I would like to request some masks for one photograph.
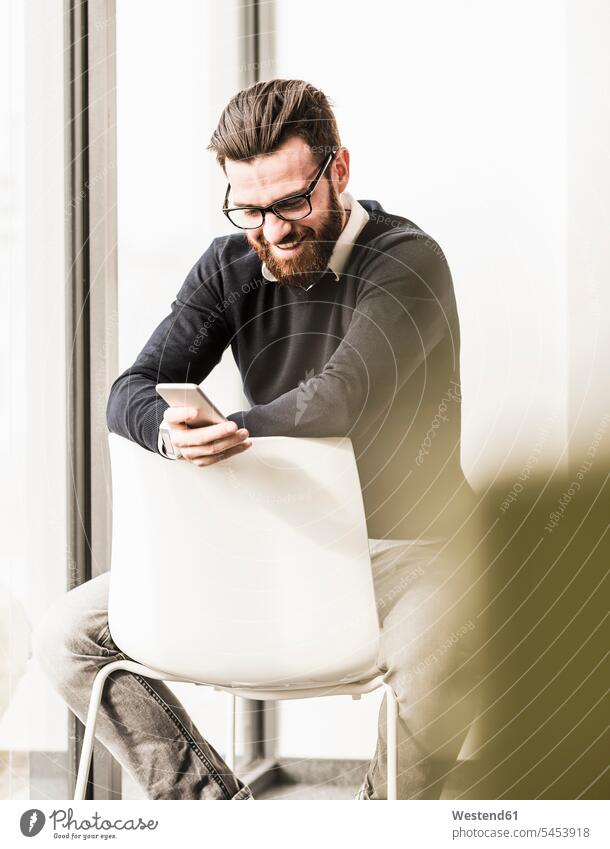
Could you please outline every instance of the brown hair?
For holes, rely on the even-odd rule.
[[[257,83],[241,91],[232,98],[222,112],[218,125],[212,136],[208,149],[213,150],[221,167],[225,169],[225,160],[246,161],[272,152],[291,136],[300,136],[310,147],[317,161],[322,162],[330,151],[340,146],[340,139],[336,120],[329,101],[322,91],[301,80],[275,79]]]

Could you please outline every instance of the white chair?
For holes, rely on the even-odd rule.
[[[246,698],[270,700],[349,694],[355,698],[383,686],[387,696],[387,798],[396,799],[396,737],[397,707],[393,689],[383,682],[377,662],[379,632],[362,495],[351,440],[339,438],[298,439],[283,437],[254,438],[248,451],[203,469],[182,461],[170,462],[121,437],[110,434],[113,501],[113,539],[108,622],[114,641],[131,660],[111,662],[99,672],[93,685],[74,799],[84,798],[93,745],[96,720],[105,681],[117,669],[129,670],[149,678],[209,685]],[[234,698],[226,760],[234,768]]]

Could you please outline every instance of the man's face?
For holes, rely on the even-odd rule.
[[[262,227],[245,231],[249,243],[281,285],[294,286],[308,286],[315,282],[325,270],[337,239],[345,223],[345,212],[338,196],[347,186],[349,171],[349,154],[345,148],[341,148],[329,166],[310,197],[312,213],[299,221],[285,221],[267,211]],[[248,162],[226,160],[226,173],[231,186],[229,206],[251,205],[263,207],[288,196],[305,191],[319,170],[320,164],[305,141],[299,137],[291,137],[270,155],[261,156]]]

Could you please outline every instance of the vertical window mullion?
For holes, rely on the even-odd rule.
[[[68,530],[68,563],[67,588],[71,589],[91,578],[90,434],[89,399],[90,389],[89,314],[88,291],[89,286],[88,201],[85,188],[88,181],[88,146],[87,43],[87,0],[66,0],[65,7],[66,163],[66,276],[67,396]],[[73,782],[76,776],[84,728],[78,719],[70,714],[69,745],[69,764]]]
[[[274,66],[275,52],[273,36],[274,30],[274,0],[240,0],[240,14],[239,19],[241,30],[239,37],[242,54],[240,61],[240,88],[245,88],[268,77],[267,71]],[[252,700],[243,700],[243,722],[244,760],[246,764],[264,760],[272,761],[275,755],[274,732],[275,703]]]

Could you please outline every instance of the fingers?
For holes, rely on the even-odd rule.
[[[228,449],[221,452],[217,452],[215,455],[203,456],[198,457],[190,461],[195,465],[201,467],[208,466],[222,461],[245,451],[250,447],[252,443],[248,441]]]
[[[164,414],[164,419],[171,427],[171,436],[173,445],[181,450],[182,458],[199,466],[211,465],[245,450],[251,446],[247,429],[238,427],[236,423],[231,421],[222,422],[218,424],[199,427],[188,427],[187,422],[197,419],[198,409],[189,407],[168,407]]]
[[[176,426],[181,424],[186,428],[186,423],[197,419],[199,412],[197,408],[189,407],[168,407],[165,411],[163,417],[166,422],[171,425]]]
[[[198,447],[235,434],[238,429],[237,423],[231,421],[227,421],[214,425],[206,425],[201,427],[181,428],[175,439],[172,436],[172,440],[176,446],[181,448]]]
[[[230,435],[220,439],[198,445],[181,447],[179,441],[182,436],[181,432],[173,443],[180,446],[182,455],[187,459],[192,460],[203,457],[211,457],[226,451],[231,448],[242,445],[248,447],[252,444],[248,439],[249,435],[247,429],[241,429]]]

